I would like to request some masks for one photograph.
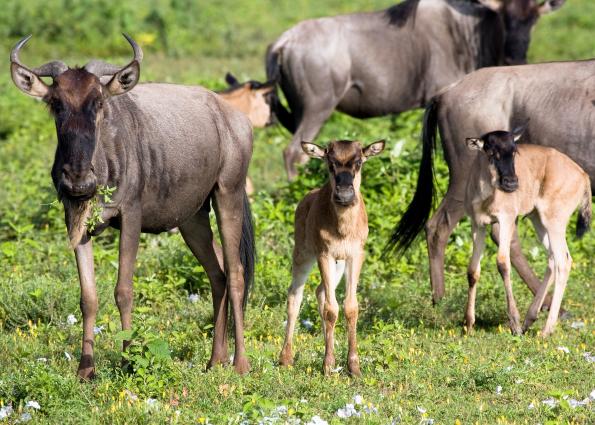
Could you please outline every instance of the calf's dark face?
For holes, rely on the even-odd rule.
[[[366,147],[362,147],[361,143],[345,140],[331,142],[326,149],[324,149],[314,144],[302,142],[302,149],[309,155],[316,158],[325,159],[327,163],[332,190],[332,200],[335,205],[342,207],[346,207],[354,205],[358,199],[356,195],[359,191],[361,182],[361,169],[364,162],[370,157],[381,153],[384,148],[385,141],[378,141]]]
[[[60,196],[76,199],[88,199],[94,196],[97,188],[97,181],[93,165],[93,159],[96,148],[97,138],[97,123],[101,119],[103,100],[102,87],[97,77],[83,69],[69,69],[55,79],[53,84],[44,99],[47,103],[54,118],[56,127],[58,142],[52,173],[53,180]]]
[[[487,157],[493,173],[497,180],[497,184],[499,189],[505,192],[512,193],[518,189],[518,178],[515,171],[515,167],[514,158],[517,151],[516,142],[522,134],[522,130],[519,132],[512,133],[504,131],[497,131],[486,134],[479,139],[471,138],[467,139],[468,148],[484,151],[483,152]]]

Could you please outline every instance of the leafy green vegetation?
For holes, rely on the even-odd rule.
[[[573,316],[560,322],[554,337],[544,341],[536,335],[545,320],[543,316],[524,337],[511,337],[507,327],[505,298],[491,243],[484,258],[477,302],[477,330],[473,336],[462,335],[462,322],[467,290],[465,271],[472,247],[468,220],[463,221],[452,236],[447,252],[445,300],[438,307],[431,307],[425,245],[421,239],[401,258],[379,258],[390,232],[413,195],[420,156],[420,110],[392,117],[358,121],[335,113],[317,140],[321,143],[334,138],[388,141],[387,152],[365,165],[363,189],[370,220],[370,235],[360,287],[359,345],[363,378],[355,381],[346,374],[346,334],[342,317],[338,325],[337,360],[342,369],[326,379],[321,372],[323,345],[314,291],[320,276],[315,269],[308,281],[296,342],[296,366],[286,369],[276,366],[284,331],[286,290],[289,283],[294,209],[300,198],[327,178],[322,164],[311,160],[296,183],[285,184],[281,153],[290,136],[278,126],[255,131],[255,152],[250,172],[257,189],[253,203],[259,253],[254,287],[246,316],[246,341],[253,372],[241,378],[230,367],[204,372],[211,351],[212,311],[209,280],[178,234],[142,235],[135,277],[134,331],[122,334],[113,295],[117,266],[118,233],[110,229],[95,239],[95,259],[100,305],[96,331],[97,380],[83,385],[75,377],[82,333],[76,266],[49,174],[55,146],[55,127],[44,106],[18,92],[6,71],[0,77],[0,408],[14,410],[4,421],[12,424],[28,413],[36,423],[273,423],[293,423],[297,418],[306,423],[316,416],[330,423],[484,423],[595,423],[595,402],[576,406],[595,389],[595,281],[593,277],[595,231],[578,241],[568,234],[574,265],[563,304]],[[36,33],[23,53],[23,60],[33,65],[59,57],[74,65],[95,56],[125,63],[129,53],[120,31],[129,31],[146,49],[141,78],[222,87],[222,77],[228,69],[244,77],[263,78],[262,57],[267,44],[291,24],[308,17],[387,6],[389,1],[245,1],[199,2],[167,0],[118,2],[62,1],[51,2],[6,0],[0,13],[0,31],[5,59],[12,44],[24,33]],[[531,61],[593,56],[591,31],[595,10],[593,1],[573,0],[537,25],[531,52]],[[525,252],[540,275],[547,260],[527,221],[520,222]],[[523,313],[531,301],[528,291],[515,274],[514,284],[519,307]],[[440,159],[435,163],[441,192],[447,185],[446,165]],[[126,368],[121,368],[121,341],[133,337]]]

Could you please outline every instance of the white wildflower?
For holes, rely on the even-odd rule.
[[[558,346],[556,349],[559,351],[561,351],[567,354],[571,351],[566,347],[564,346]]]
[[[456,236],[455,240],[455,244],[459,247],[462,247],[464,245],[464,241],[463,240],[460,236]]]
[[[310,421],[305,424],[307,425],[328,425],[328,422],[317,415],[315,416],[313,416]]]
[[[533,362],[529,359],[525,359],[524,361],[525,365],[529,366],[533,366]]]
[[[417,406],[417,411],[422,414],[424,414],[428,411],[426,409],[420,406]]]
[[[595,363],[595,355],[593,355],[589,352],[585,352],[584,354],[583,352],[583,356],[587,362],[591,363]]]
[[[26,403],[25,408],[32,408],[38,410],[40,409],[40,405],[37,401],[33,400],[31,400]]]
[[[551,408],[555,407],[558,403],[554,398],[549,398],[547,399],[542,401],[542,405],[543,404]]]
[[[124,392],[127,400],[132,401],[136,401],[138,400],[138,396],[136,394],[129,390],[125,390]]]
[[[336,368],[331,370],[332,373],[338,373],[343,370],[343,367],[340,367],[340,366]]]
[[[2,420],[8,417],[13,413],[13,409],[11,405],[7,405],[0,408],[0,420]]]
[[[71,326],[77,323],[77,320],[74,314],[69,314],[67,317],[66,321],[68,325],[72,325]]]
[[[505,370],[505,371],[509,372],[512,371],[513,367],[514,366],[510,365],[506,367]]]
[[[303,320],[302,319],[301,323],[304,328],[308,330],[311,330],[313,327],[313,322],[307,319]]]
[[[16,422],[22,423],[30,421],[32,419],[32,415],[28,412],[23,412],[25,413],[22,413],[18,421]]]
[[[71,354],[70,354],[66,351],[64,351],[64,355],[67,360],[67,361],[71,361],[73,358]]]
[[[200,297],[198,294],[191,294],[188,296],[188,300],[192,303],[195,303],[199,301]]]
[[[585,323],[581,321],[575,321],[569,326],[574,329],[581,329],[585,327]]]
[[[150,408],[157,408],[158,406],[158,400],[153,398],[149,398],[145,400],[145,404]]]
[[[536,260],[539,254],[539,247],[535,246],[530,250],[530,253],[532,257],[532,259]]]
[[[399,139],[394,145],[390,152],[390,155],[393,157],[398,157],[401,155],[405,141],[404,139]]]
[[[363,404],[363,399],[361,395],[355,395],[353,399],[355,405],[358,405]]]
[[[523,379],[516,379],[515,382],[515,384],[519,385],[525,382],[524,381]]]
[[[535,408],[535,406],[533,402],[529,404],[528,409],[531,410]]]
[[[378,413],[378,409],[371,403],[366,404],[368,405],[363,406],[363,411],[367,414],[376,414]]]
[[[94,336],[95,335],[101,334],[105,329],[105,326],[103,325],[99,326],[95,326],[93,329]]]
[[[428,418],[421,421],[420,424],[425,425],[433,425],[435,421],[434,420],[433,418]]]
[[[304,398],[303,397],[300,401],[300,403],[308,403],[308,400]]]
[[[592,390],[589,396],[590,399],[594,401],[595,401],[595,389],[593,390]]]
[[[341,408],[337,410],[336,415],[343,419],[353,417],[351,416],[359,417],[361,414],[355,408],[353,404],[346,404],[344,408]]]
[[[496,393],[497,395],[501,395],[502,393],[502,386],[498,385],[496,388]]]
[[[47,363],[48,359],[44,357],[39,357],[41,358],[37,358],[37,362],[43,363]]]
[[[588,398],[583,399],[585,400],[577,400],[572,398],[567,400],[571,408],[574,408],[572,409],[579,407],[584,406],[590,403],[590,399]]]

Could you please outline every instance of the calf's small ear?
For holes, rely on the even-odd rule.
[[[228,85],[231,86],[239,85],[239,81],[237,80],[235,76],[234,76],[229,72],[227,72],[225,76],[225,80]]]
[[[111,95],[118,95],[126,93],[134,87],[138,83],[140,76],[140,64],[135,60],[124,68],[117,72],[109,82],[105,86]]]
[[[565,0],[547,0],[539,6],[538,11],[539,15],[541,16],[547,14],[556,10],[563,6],[565,4]]]
[[[309,156],[313,158],[317,158],[322,159],[326,157],[326,150],[321,147],[313,143],[303,142],[301,142],[301,146],[303,151]]]
[[[484,141],[480,138],[466,138],[466,143],[468,148],[472,150],[482,150],[484,145]]]
[[[380,140],[375,142],[374,142],[364,148],[363,151],[364,156],[367,158],[378,155],[379,154],[384,150],[385,146],[385,140]]]

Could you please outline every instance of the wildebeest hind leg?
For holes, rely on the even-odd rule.
[[[242,236],[242,228],[244,216],[244,188],[242,184],[232,188],[218,186],[215,192],[215,207],[218,225],[222,240],[226,280],[234,322],[235,343],[234,364],[235,371],[243,375],[251,369],[245,351],[243,321],[243,303],[245,287],[243,268],[240,257],[240,240]]]
[[[179,227],[185,241],[197,259],[203,266],[211,283],[214,313],[214,331],[212,353],[208,368],[218,364],[224,364],[228,362],[227,334],[227,320],[228,310],[226,280],[223,270],[221,248],[214,239],[209,220],[208,210],[201,209],[196,215]]]
[[[445,197],[432,217],[428,222],[426,226],[426,234],[430,265],[430,276],[433,300],[434,304],[438,303],[444,296],[444,259],[446,246],[449,237],[453,230],[464,215],[464,204],[447,193]]]
[[[297,172],[296,165],[303,164],[308,161],[308,156],[302,151],[301,142],[311,142],[315,139],[324,123],[330,116],[336,105],[329,103],[327,105],[315,108],[311,107],[305,108],[301,119],[297,129],[293,136],[290,144],[283,152],[286,170],[288,178],[291,181],[297,177]]]

